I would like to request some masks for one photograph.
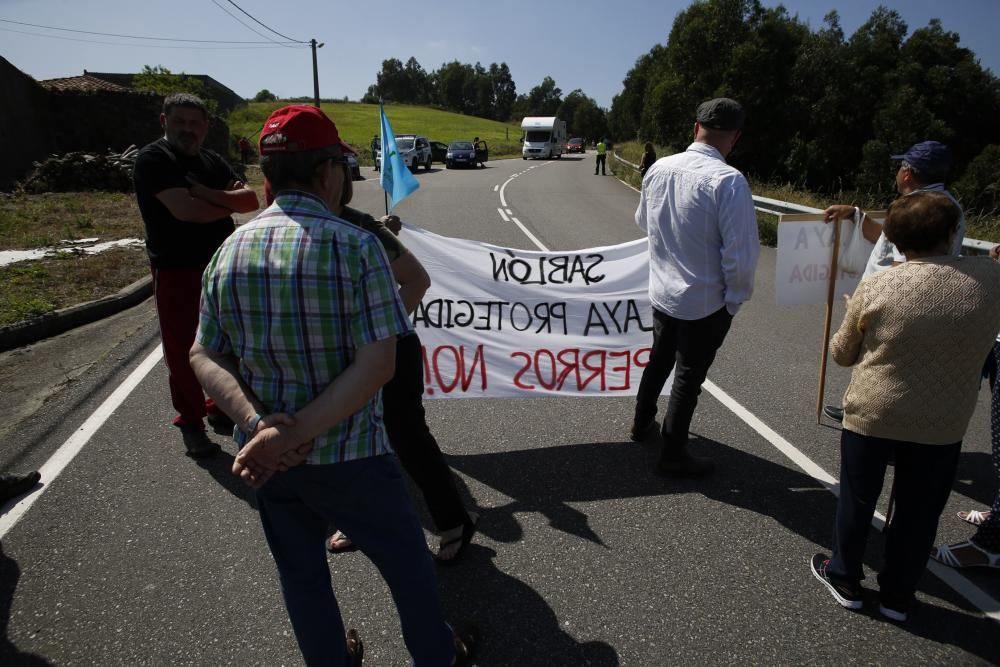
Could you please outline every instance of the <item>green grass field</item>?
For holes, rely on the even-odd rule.
[[[448,143],[454,140],[472,140],[476,135],[488,143],[491,157],[520,156],[520,145],[521,130],[518,124],[509,124],[420,106],[404,105],[386,105],[386,113],[395,134],[419,134],[433,141]],[[343,139],[358,150],[362,164],[371,164],[369,147],[372,136],[379,134],[379,105],[344,102],[323,102],[321,109],[334,120]],[[250,103],[247,107],[233,111],[227,119],[232,136],[249,136],[255,141],[264,121],[271,112],[286,104],[282,102],[268,103]]]

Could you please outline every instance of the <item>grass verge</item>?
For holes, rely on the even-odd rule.
[[[9,194],[0,195],[0,250],[31,249],[55,245],[62,240],[98,237],[103,241],[127,238],[144,238],[143,226],[134,195],[126,193],[76,192],[72,193],[49,193],[37,195]]]
[[[143,248],[117,248],[95,255],[64,255],[48,259],[20,262],[0,268],[0,327],[36,318],[56,310],[101,298],[115,293],[137,280],[149,274],[149,263]]]

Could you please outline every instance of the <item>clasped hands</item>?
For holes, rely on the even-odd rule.
[[[243,447],[234,459],[232,470],[233,474],[238,476],[251,488],[257,489],[264,485],[276,472],[283,472],[304,462],[313,447],[313,440],[302,442],[295,428],[295,417],[286,413],[273,413],[261,419],[249,442]]]

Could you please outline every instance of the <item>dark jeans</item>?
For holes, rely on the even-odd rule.
[[[449,665],[454,656],[453,632],[444,620],[433,562],[394,456],[381,456],[328,465],[301,465],[277,474],[256,493],[265,534],[278,569],[283,597],[303,657],[307,665],[349,665],[344,625],[332,586],[324,541],[329,522],[341,527],[379,570],[389,588],[399,614],[404,641],[416,665]]]
[[[648,364],[643,372],[638,391],[635,418],[640,425],[654,420],[657,410],[657,400],[672,369],[675,375],[662,428],[664,445],[663,456],[667,458],[683,455],[693,414],[708,371],[729,330],[733,318],[724,307],[707,317],[696,320],[680,320],[654,309],[653,344]]]
[[[946,445],[927,445],[861,435],[844,429],[841,438],[840,490],[835,527],[833,553],[827,572],[832,576],[854,583],[864,578],[862,564],[873,513],[883,485],[887,462],[891,456],[895,456],[895,510],[886,534],[885,563],[878,580],[883,600],[894,601],[905,607],[912,599],[920,577],[926,566],[935,537],[939,518],[949,496],[957,467],[962,442]]]
[[[603,155],[599,154],[596,156],[595,169],[595,174],[598,174],[598,170],[602,175],[606,175],[606,154]]]
[[[452,474],[426,421],[422,400],[424,388],[422,348],[419,337],[414,333],[397,340],[395,375],[383,388],[384,421],[389,440],[403,467],[417,485],[423,495],[436,528],[441,532],[463,525],[470,520],[461,500]]]

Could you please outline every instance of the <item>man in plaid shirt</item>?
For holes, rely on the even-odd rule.
[[[396,601],[405,642],[416,664],[447,665],[471,652],[471,642],[458,639],[444,619],[431,558],[382,423],[381,386],[393,376],[396,338],[411,329],[378,238],[336,217],[352,196],[351,179],[336,125],[317,108],[303,105],[279,108],[266,120],[260,138],[261,167],[276,193],[275,203],[227,239],[205,270],[199,330],[191,355],[192,367],[207,392],[238,425],[241,448],[233,470],[255,489],[264,531],[279,571],[283,597],[306,664],[360,664],[361,644],[354,629],[347,636],[331,583],[324,542],[328,523],[342,527],[380,570]]]

